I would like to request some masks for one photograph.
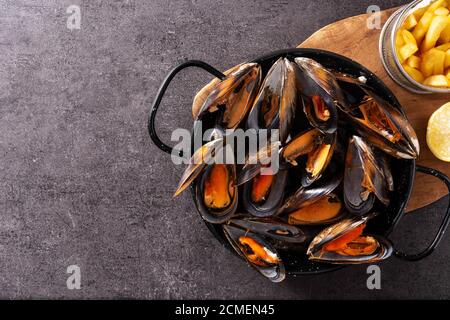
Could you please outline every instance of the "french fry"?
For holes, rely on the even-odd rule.
[[[450,43],[446,43],[446,44],[441,45],[435,48],[435,49],[443,51],[445,51],[445,52],[450,49]]]
[[[411,14],[414,15],[417,21],[419,21],[427,10],[429,8],[427,7],[424,7],[417,9]]]
[[[443,75],[434,75],[425,79],[423,83],[424,83],[424,85],[436,87],[449,87],[450,85],[450,83],[447,77]]]
[[[419,69],[420,67],[421,62],[421,58],[415,55],[413,55],[409,57],[406,62],[407,65],[412,68]]]
[[[418,46],[410,43],[408,43],[406,44],[400,48],[399,55],[401,57],[401,61],[405,61],[412,55],[418,51]]]
[[[424,76],[424,77],[428,77],[432,75],[433,75],[434,67],[434,61],[430,57],[425,54],[422,58],[422,60],[420,70]]]
[[[410,31],[406,30],[402,30],[401,33],[403,40],[405,44],[415,44],[413,45],[417,46],[417,42],[413,35]]]
[[[398,49],[405,44],[404,40],[403,39],[402,33],[401,31],[403,30],[399,30],[396,35],[395,42],[395,44]]]
[[[439,67],[435,67],[435,63],[438,61],[442,61],[442,57],[443,55],[445,60],[445,52],[438,50],[433,48],[424,54],[423,53],[420,70],[424,76],[425,77],[429,77],[435,74],[435,69],[439,69]]]
[[[426,12],[433,13],[440,7],[441,7],[447,2],[444,0],[438,0],[434,2],[428,7],[428,8]]]
[[[444,66],[444,68],[450,68],[450,49],[446,51],[445,61]]]
[[[435,45],[440,37],[443,30],[447,27],[449,20],[450,19],[446,16],[435,16],[432,20],[432,21],[426,34],[426,36],[424,41],[421,46],[421,52],[425,52],[436,46]]]
[[[446,57],[446,53],[442,51],[438,50],[434,50],[433,55],[433,75],[442,75],[444,72],[444,68]]]
[[[403,66],[406,72],[415,80],[420,83],[421,83],[424,81],[424,77],[422,73],[418,70],[409,66],[410,65],[404,64]]]
[[[440,43],[446,44],[450,43],[450,16],[447,17],[448,21],[446,28],[441,32],[441,34],[439,40]]]
[[[440,16],[448,16],[450,12],[446,7],[440,7],[434,11],[434,14]]]
[[[404,60],[400,53],[401,48],[396,48],[396,53],[397,53],[396,55],[398,58],[401,64],[404,64],[405,62],[405,58]]]
[[[413,31],[413,34],[415,38],[418,43],[422,42],[430,26],[434,16],[433,14],[427,11],[424,14],[415,27]]]
[[[406,18],[406,19],[403,25],[404,28],[408,30],[410,30],[416,26],[418,22],[417,21],[416,17],[412,14]]]

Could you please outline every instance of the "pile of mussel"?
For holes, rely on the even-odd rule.
[[[222,226],[224,234],[237,253],[259,272],[274,282],[282,281],[285,277],[285,269],[277,246],[287,244],[304,248],[300,254],[306,255],[308,259],[324,263],[339,264],[373,263],[389,257],[393,250],[391,242],[378,235],[369,235],[364,232],[367,223],[378,214],[374,208],[389,205],[391,194],[395,187],[390,168],[391,158],[412,159],[419,155],[419,146],[417,136],[405,116],[399,110],[377,94],[364,77],[356,77],[326,68],[314,60],[303,57],[283,57],[275,61],[263,77],[262,67],[256,63],[245,63],[226,70],[224,79],[215,79],[198,92],[193,101],[194,132],[198,122],[207,123],[207,127],[214,128],[211,140],[195,151],[175,193],[176,196],[193,183],[196,205],[205,221]],[[247,164],[208,163],[217,147],[226,149],[225,132],[238,129],[277,130],[280,139],[267,143],[255,152],[246,152]],[[273,151],[278,153],[278,172],[261,174],[268,165],[247,161],[263,154],[270,155]]]

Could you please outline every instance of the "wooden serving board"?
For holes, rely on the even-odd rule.
[[[445,103],[450,101],[450,96],[445,94],[425,95],[413,94],[396,84],[385,71],[380,58],[378,47],[381,29],[370,30],[367,26],[368,13],[342,20],[329,25],[319,30],[298,46],[304,48],[316,48],[331,51],[348,57],[363,65],[377,75],[394,93],[405,110],[409,119],[419,136],[421,151],[418,164],[436,169],[450,176],[450,163],[438,160],[429,150],[426,143],[426,131],[428,119],[435,110]],[[447,194],[447,190],[443,184],[435,178],[417,173],[412,196],[406,211],[410,211],[427,205],[439,199]],[[381,11],[382,25],[397,8]]]

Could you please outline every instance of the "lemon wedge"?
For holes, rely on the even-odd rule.
[[[426,139],[428,145],[432,153],[439,159],[443,161],[450,162],[450,102],[437,109],[434,113],[433,113],[428,122],[427,132]]]

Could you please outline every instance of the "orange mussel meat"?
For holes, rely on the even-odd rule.
[[[256,176],[253,181],[251,197],[253,202],[255,203],[259,203],[265,200],[270,192],[273,183],[274,177],[273,175],[263,175],[259,174],[261,175]]]
[[[306,165],[306,170],[310,173],[312,177],[316,177],[317,176],[322,172],[324,167],[326,166],[332,146],[331,144],[324,144],[317,146],[315,150],[308,154],[308,159]]]
[[[328,221],[336,217],[340,213],[342,208],[342,204],[339,199],[332,195],[328,195],[323,197],[315,202],[307,206],[301,208],[289,214],[288,222],[293,225],[300,224],[313,224],[321,222]]]
[[[252,238],[247,236],[239,236],[239,242],[244,253],[249,261],[257,265],[261,266],[265,266],[268,264],[277,264],[279,261],[277,255],[269,250]]]
[[[328,251],[333,251],[341,254],[354,256],[363,255],[368,255],[373,253],[377,249],[378,245],[376,241],[372,237],[366,236],[361,236],[366,224],[362,224],[334,240],[324,245],[323,250]]]
[[[314,111],[318,119],[322,121],[326,121],[330,119],[330,112],[325,104],[324,100],[319,96],[316,95],[312,97],[313,107],[314,105]]]
[[[230,173],[226,165],[222,164],[215,164],[205,182],[204,189],[204,202],[207,207],[215,209],[219,209],[224,208],[231,204],[235,192],[234,188],[234,184],[231,178]]]

